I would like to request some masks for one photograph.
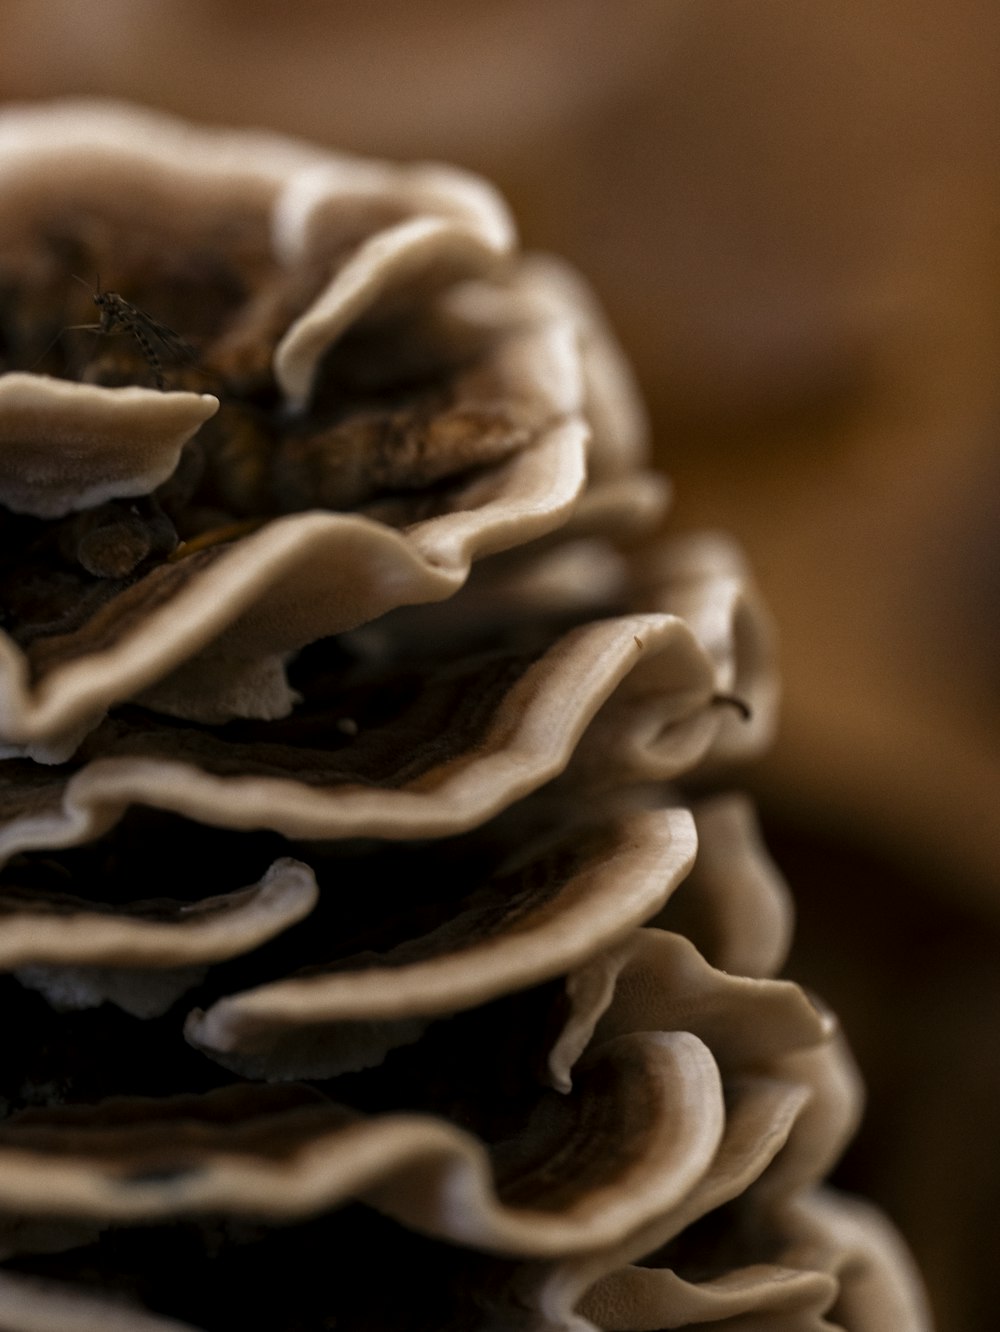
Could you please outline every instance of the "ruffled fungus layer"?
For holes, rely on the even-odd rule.
[[[914,1276],[887,1222],[820,1187],[857,1118],[858,1083],[831,1015],[778,972],[790,938],[790,906],[741,797],[707,794],[714,772],[759,751],[773,730],[776,690],[770,629],[738,552],[718,537],[635,547],[660,521],[668,488],[644,469],[645,427],[627,369],[588,292],[556,261],[519,257],[507,209],[488,186],[450,168],[364,162],[263,135],[199,130],[132,108],[79,103],[9,110],[0,118],[0,599],[0,984],[8,1049],[0,1080],[0,1323],[18,1332],[217,1332],[234,1327],[582,1332],[686,1327],[922,1332],[928,1325]]]

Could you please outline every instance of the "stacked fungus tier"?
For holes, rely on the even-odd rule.
[[[86,103],[8,110],[0,120],[0,963],[5,1055],[0,1070],[0,1323],[12,1332],[228,1332],[658,1329],[704,1324],[779,1332],[916,1332],[927,1325],[905,1252],[879,1215],[821,1185],[857,1118],[858,1083],[832,1016],[790,981],[775,979],[789,942],[789,905],[741,796],[717,789],[720,772],[761,750],[773,726],[775,687],[769,629],[739,555],[723,538],[658,539],[668,487],[645,467],[644,424],[626,367],[581,281],[553,260],[521,257],[506,208],[486,184],[446,167],[362,162],[262,134],[203,131],[129,108]]]

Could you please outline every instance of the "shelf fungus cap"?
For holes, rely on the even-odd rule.
[[[0,121],[0,293],[4,302],[4,362],[0,376],[0,507],[46,524],[6,535],[28,549],[27,567],[0,577],[0,744],[8,754],[60,761],[113,705],[136,698],[165,712],[198,720],[277,716],[294,705],[283,660],[311,642],[376,619],[396,607],[450,598],[479,561],[557,533],[580,511],[585,524],[650,527],[663,507],[664,486],[637,467],[645,446],[640,411],[625,363],[585,292],[554,264],[522,260],[508,209],[491,185],[453,167],[368,161],[256,132],[197,129],[163,115],[85,98],[48,106],[10,107]],[[128,500],[139,505],[127,518],[113,506]],[[113,558],[90,558],[99,543]]]
[[[647,470],[648,426],[625,361],[584,282],[554,259],[520,256],[509,211],[490,186],[450,167],[370,162],[258,132],[213,130],[100,101],[0,111],[0,1017],[0,1323],[16,1332],[237,1327],[586,1332],[701,1326],[926,1332],[916,1281],[888,1226],[822,1186],[857,1121],[861,1088],[833,1014],[779,971],[790,944],[790,902],[744,797],[716,789],[720,772],[759,753],[774,731],[777,688],[772,629],[741,555],[725,537],[658,537],[670,486]]]
[[[17,372],[0,375],[0,503],[13,511],[41,518],[60,518],[74,511],[92,508],[108,500],[147,495],[174,473],[183,446],[220,407],[214,395],[185,392],[163,393],[140,387],[112,389]]]

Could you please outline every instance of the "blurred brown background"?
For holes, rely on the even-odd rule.
[[[1000,713],[995,686],[1000,649],[1000,271],[1000,8],[991,0],[845,0],[821,5],[789,0],[370,0],[365,4],[295,0],[6,0],[0,9],[0,94],[5,100],[84,92],[128,96],[210,121],[267,125],[363,152],[455,160],[495,179],[513,203],[527,244],[568,254],[596,285],[638,370],[654,421],[659,457],[678,483],[673,527],[722,526],[743,540],[780,626],[786,684],[783,730],[773,757],[747,778],[761,799],[771,844],[800,901],[799,942],[791,969],[840,1010],[871,1087],[870,1117],[840,1176],[887,1205],[919,1253],[944,1332],[993,1328],[1000,1290],[995,1251],[1000,1165],[994,1125],[1000,1106],[1000,818]]]

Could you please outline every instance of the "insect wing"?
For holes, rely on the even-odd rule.
[[[140,328],[169,359],[179,363],[190,364],[197,360],[197,351],[192,345],[171,329],[132,307],[136,326]]]
[[[154,353],[163,352],[168,359],[182,363],[190,363],[197,359],[197,352],[188,342],[167,326],[159,322],[115,292],[103,292],[99,290],[93,293],[93,298],[101,313],[100,332],[107,334],[119,331],[131,333],[141,345],[147,344]]]

